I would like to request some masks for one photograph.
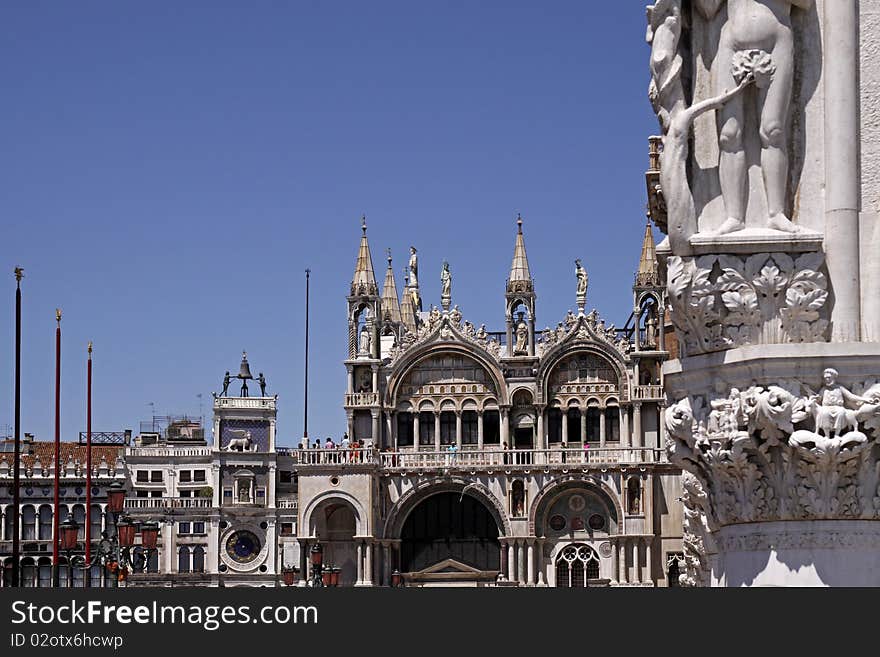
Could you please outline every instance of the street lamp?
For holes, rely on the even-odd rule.
[[[130,572],[146,572],[152,552],[156,550],[159,530],[158,523],[151,520],[140,525],[143,553],[134,552],[134,542],[137,526],[128,516],[119,517],[124,501],[125,492],[120,483],[115,481],[110,488],[107,507],[114,532],[109,536],[104,532],[94,555],[88,561],[82,554],[74,554],[78,545],[79,524],[70,515],[60,526],[60,544],[67,557],[69,586],[72,586],[72,568],[87,570],[96,565],[100,565],[116,576],[118,581],[125,581]]]
[[[401,586],[402,580],[402,576],[399,570],[395,569],[391,575],[391,585],[393,588],[397,588]]]
[[[311,583],[312,587],[322,587],[324,586],[322,574],[323,556],[323,548],[319,542],[312,546],[310,551],[312,571]]]

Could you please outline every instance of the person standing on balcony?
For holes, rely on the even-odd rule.
[[[348,451],[350,447],[350,441],[347,432],[345,432],[342,438],[340,443],[340,447],[342,451],[341,458],[343,463],[347,462],[349,457],[349,453]]]
[[[561,461],[563,464],[566,463],[566,454],[567,446],[568,448],[567,442],[563,441],[561,443]]]

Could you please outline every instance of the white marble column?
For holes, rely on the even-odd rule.
[[[640,448],[644,446],[643,439],[641,417],[641,403],[637,401],[634,405],[633,418],[633,447]]]
[[[527,555],[527,586],[535,586],[534,542],[533,538],[528,540]]]
[[[612,585],[618,584],[621,580],[620,579],[620,552],[618,549],[618,545],[613,544],[612,551]]]
[[[479,410],[477,416],[478,438],[478,449],[483,451],[484,447],[484,422],[483,411]]]
[[[651,545],[652,541],[650,537],[645,540],[645,552],[646,558],[645,571],[645,575],[643,580],[647,583],[653,584],[652,562],[651,564],[652,554]]]
[[[506,407],[500,410],[501,426],[501,447],[506,442],[510,449],[512,446],[510,441],[509,426],[509,411]]]
[[[831,0],[823,3],[824,13],[824,106],[825,112],[824,142],[825,156],[825,244],[826,262],[835,298],[831,313],[831,342],[854,342],[860,339],[861,304],[859,231],[860,181],[859,145],[860,141],[859,96],[859,46],[858,3],[852,0],[838,1]]]
[[[516,581],[516,565],[514,540],[508,538],[507,547],[507,555],[508,577],[508,581]]]
[[[607,438],[606,433],[606,408],[602,406],[599,410],[600,414],[600,447],[605,447]]]
[[[363,586],[373,586],[373,560],[374,546],[371,541],[367,540],[365,543],[365,554],[364,577]]]
[[[587,434],[587,408],[585,407],[580,410],[580,425],[581,441],[584,442],[588,441]]]
[[[641,583],[641,570],[639,556],[639,539],[635,537],[632,541],[633,574],[633,581],[636,583]]]
[[[622,405],[620,408],[621,436],[621,447],[630,447],[632,443],[632,437],[630,432],[629,417],[629,412],[628,407]]]
[[[463,429],[462,428],[463,424],[462,419],[462,411],[455,411],[456,419],[456,446],[460,453],[463,443],[462,433]]]
[[[434,448],[437,452],[441,451],[441,430],[440,411],[434,411]]]
[[[377,449],[381,444],[381,428],[379,414],[379,410],[372,410],[371,413],[372,424],[371,429],[373,444]]]
[[[526,546],[524,541],[517,541],[517,580],[521,585],[525,585],[526,581],[526,567],[525,560]]]
[[[417,451],[420,444],[420,424],[419,412],[414,412],[413,415],[413,450]]]
[[[548,585],[545,578],[544,549],[544,540],[538,538],[536,548],[536,558],[537,580],[537,587],[545,587]]]
[[[567,409],[562,409],[561,418],[562,425],[561,432],[561,438],[563,443],[568,443],[568,414]]]
[[[363,543],[361,540],[357,540],[356,544],[357,546],[357,555],[356,559],[357,567],[356,586],[360,586],[363,585],[363,578],[364,574],[363,563]]]

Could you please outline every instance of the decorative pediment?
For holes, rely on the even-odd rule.
[[[555,330],[548,327],[541,333],[538,345],[538,355],[544,359],[554,353],[578,344],[597,343],[610,346],[625,357],[633,347],[627,338],[618,338],[616,328],[613,323],[607,326],[595,309],[587,314],[580,313],[576,315],[570,311],[563,322],[559,322]]]
[[[441,573],[446,574],[450,573],[476,575],[484,572],[472,566],[463,563],[451,558],[449,558],[435,564],[417,573],[424,575]]]
[[[404,354],[415,348],[439,342],[457,342],[466,344],[471,347],[475,346],[485,352],[496,362],[500,361],[502,347],[499,342],[488,334],[483,323],[478,329],[470,321],[464,321],[461,312],[456,305],[448,312],[442,312],[434,306],[428,314],[427,319],[422,321],[417,334],[406,331],[398,344],[393,347],[389,353],[388,363],[392,364]]]

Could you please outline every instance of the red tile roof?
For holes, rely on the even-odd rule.
[[[21,443],[21,450],[25,467],[31,467],[38,457],[42,467],[49,467],[54,461],[54,441],[35,441],[31,443]],[[118,457],[124,456],[124,446],[92,445],[92,463],[96,466],[101,463],[102,456],[111,467]],[[73,442],[60,442],[60,460],[62,467],[71,459],[84,464],[86,460],[86,446]],[[12,446],[14,441],[4,440],[0,445],[9,445],[8,450],[0,453],[0,461],[5,460],[11,466],[13,458]]]

